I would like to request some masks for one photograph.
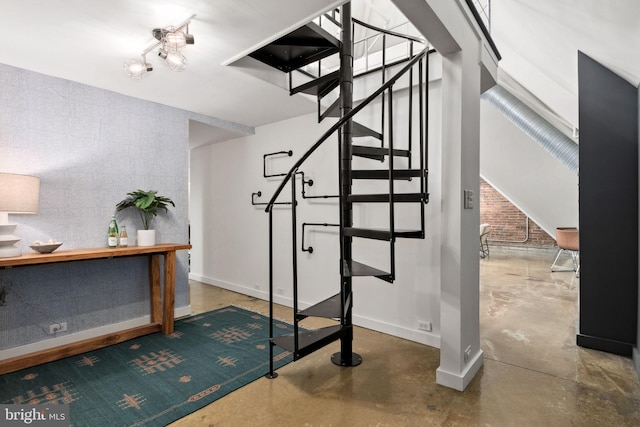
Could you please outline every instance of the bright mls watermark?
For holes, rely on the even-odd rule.
[[[25,425],[43,427],[70,427],[69,409],[69,405],[24,405],[12,404],[10,405],[0,405],[0,427],[11,426],[23,426]]]

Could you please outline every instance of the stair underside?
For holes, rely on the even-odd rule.
[[[372,137],[382,141],[383,136],[381,133],[374,130],[355,121],[353,121],[353,137]],[[328,117],[340,118],[340,98],[338,97],[325,111],[321,116],[321,120]],[[376,155],[380,155],[377,152]]]
[[[257,50],[248,55],[249,56],[284,72],[289,72],[339,52],[340,50],[340,41],[324,30],[315,23],[311,22]]]
[[[305,93],[305,94],[323,97],[334,89],[339,86],[339,70],[328,74],[291,89],[290,96],[299,93]]]
[[[340,113],[340,97],[338,97],[322,114],[320,120],[325,119],[323,118],[330,117],[339,118],[341,114]]]
[[[353,121],[353,137],[372,137],[382,141],[383,136],[381,133],[374,130],[357,122]]]
[[[293,353],[295,361],[333,342],[342,337],[343,331],[340,324],[328,327],[312,330],[299,331],[298,338],[298,349],[296,352],[295,343],[295,338],[293,334],[274,337],[272,342],[282,348]]]
[[[402,230],[398,229],[394,230],[393,236],[389,229],[371,229],[367,228],[345,227],[344,232],[345,236],[358,237],[367,238],[377,240],[391,241],[394,235],[397,238],[424,238],[424,233],[420,230]]]
[[[394,280],[393,276],[389,273],[367,265],[352,260],[351,262],[343,261],[343,275],[346,277],[375,277],[381,279],[390,283]]]
[[[306,309],[299,312],[297,316],[300,319],[311,316],[316,317],[329,318],[333,319],[340,318],[342,313],[341,294],[339,293]]]

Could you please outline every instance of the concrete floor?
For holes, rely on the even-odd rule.
[[[303,426],[307,427],[350,426],[640,426],[640,385],[631,359],[577,347],[575,343],[579,280],[571,273],[549,271],[554,253],[546,251],[492,250],[491,257],[481,260],[481,344],[484,351],[484,366],[463,393],[435,384],[435,372],[439,365],[438,349],[361,328],[355,329],[354,350],[365,359],[361,366],[341,369],[330,362],[330,355],[339,350],[338,342],[278,370],[279,377],[274,380],[262,378],[176,422],[171,426]],[[191,286],[191,305],[197,313],[232,304],[267,314],[267,302],[192,281]],[[276,306],[276,317],[291,319],[291,309]]]

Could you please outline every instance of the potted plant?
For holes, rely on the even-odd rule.
[[[153,220],[158,214],[160,210],[168,211],[169,204],[175,208],[175,204],[170,198],[157,195],[157,191],[151,190],[145,191],[139,189],[126,194],[129,196],[116,205],[117,212],[131,207],[135,208],[138,212],[142,221],[144,229],[137,231],[137,242],[138,246],[151,246],[155,245],[155,231],[151,227]]]

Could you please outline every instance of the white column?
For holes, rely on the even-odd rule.
[[[483,364],[483,353],[480,348],[479,321],[479,123],[480,97],[480,70],[476,49],[456,51],[443,57],[442,152],[442,220],[441,265],[441,363],[436,374],[436,383],[463,391]],[[470,207],[465,208],[464,198],[465,190],[473,192]]]

